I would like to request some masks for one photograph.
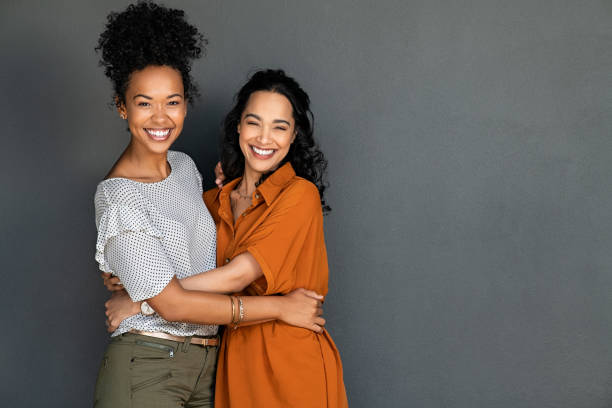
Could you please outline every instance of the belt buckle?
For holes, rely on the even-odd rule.
[[[216,346],[210,343],[212,343],[216,342],[218,344],[219,343],[218,336],[217,336],[210,338],[198,337],[197,340],[199,342],[195,343],[204,347],[211,346]]]

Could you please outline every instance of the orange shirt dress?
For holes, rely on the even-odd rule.
[[[324,238],[322,210],[318,191],[315,184],[296,176],[291,164],[287,163],[277,170],[258,186],[251,205],[234,224],[229,195],[241,178],[232,181],[221,189],[215,188],[204,193],[204,199],[217,225],[217,265],[223,265],[239,254],[248,251],[258,262],[264,275],[246,288],[240,295],[267,295],[286,294],[301,287],[326,295],[328,290],[328,267]],[[294,327],[278,321],[225,330],[219,355],[215,396],[215,408],[348,407],[344,385],[341,360],[337,349],[327,331],[318,334],[306,329]]]

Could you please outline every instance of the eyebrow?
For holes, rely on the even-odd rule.
[[[250,117],[252,117],[260,121],[262,121],[261,117],[258,116],[258,115],[251,113],[247,113],[245,116],[245,118]],[[287,126],[291,126],[291,125],[288,121],[281,119],[277,119],[273,120],[273,123],[283,123],[289,125]]]
[[[153,98],[149,96],[142,94],[138,94],[134,96],[133,99],[137,99],[135,98],[140,97],[147,99],[148,100],[152,100]],[[183,98],[183,95],[179,94],[180,93],[177,93],[170,95],[166,98],[169,99],[175,97],[179,97]]]

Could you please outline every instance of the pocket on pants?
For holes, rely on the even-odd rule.
[[[133,359],[136,360],[140,359],[143,360],[154,360],[173,359],[176,351],[175,348],[167,345],[143,340],[136,340],[133,352]]]
[[[174,358],[175,348],[171,346],[153,341],[139,339],[134,342],[132,350],[132,357],[130,361],[131,381],[131,392],[134,394],[144,390],[152,390],[158,385],[163,384],[172,377],[172,365]]]

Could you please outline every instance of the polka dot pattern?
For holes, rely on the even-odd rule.
[[[124,178],[110,178],[99,183],[95,196],[96,224],[98,231],[95,258],[101,270],[118,276],[132,299],[136,301],[152,298],[161,292],[173,277],[182,278],[216,268],[216,230],[214,222],[202,199],[202,179],[192,159],[184,153],[169,150],[167,159],[171,167],[171,173],[166,179],[155,183],[143,183]],[[216,334],[218,327],[214,325],[200,325],[165,321],[159,315],[145,316],[138,314],[123,321],[113,336],[126,332],[132,329],[164,332],[180,336],[198,335],[203,336]]]

